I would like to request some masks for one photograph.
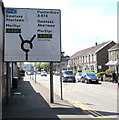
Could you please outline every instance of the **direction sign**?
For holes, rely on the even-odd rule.
[[[40,9],[20,8],[6,8],[5,11],[5,34],[4,53],[4,61],[60,61],[61,47],[61,20],[60,15],[61,17],[61,11],[58,9]]]

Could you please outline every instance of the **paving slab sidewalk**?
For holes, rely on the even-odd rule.
[[[81,120],[90,120],[92,119],[90,115],[86,114],[82,109],[76,107],[67,101],[65,100],[61,100],[59,96],[55,94],[54,95],[54,99],[55,97],[54,103],[50,103],[50,101],[49,90],[39,83],[35,83],[34,80],[27,78],[29,77],[24,77],[23,79],[19,80],[18,81],[18,88],[16,89],[12,89],[11,92],[11,96],[9,100],[9,104],[4,107],[3,110],[3,119],[1,120],[10,120],[8,119],[14,120],[29,119],[27,120],[44,119],[50,120],[51,119],[62,120],[67,119],[74,120],[74,119]]]

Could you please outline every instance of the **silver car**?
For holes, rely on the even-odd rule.
[[[41,74],[41,76],[47,76],[47,72],[46,71],[42,71]]]
[[[74,76],[73,71],[69,70],[65,70],[64,72],[63,70],[62,76],[63,82],[69,82],[67,81],[75,82],[75,74]]]

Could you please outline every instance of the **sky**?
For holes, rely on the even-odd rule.
[[[107,41],[112,40],[117,43],[117,4],[118,0],[3,0],[4,6],[6,7],[25,8],[31,8],[50,9],[60,9],[61,11],[61,35],[62,51],[64,51],[66,56],[67,55],[71,56],[74,54],[79,51],[95,45],[96,41],[99,44]]]

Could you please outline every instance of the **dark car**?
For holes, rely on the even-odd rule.
[[[92,82],[97,83],[98,83],[99,80],[96,74],[97,73],[91,72],[83,72],[82,75],[81,82],[90,83],[94,83]]]
[[[69,70],[66,70],[62,72],[62,76],[63,82],[69,82],[67,81],[75,82],[75,74],[74,76],[73,71]]]

